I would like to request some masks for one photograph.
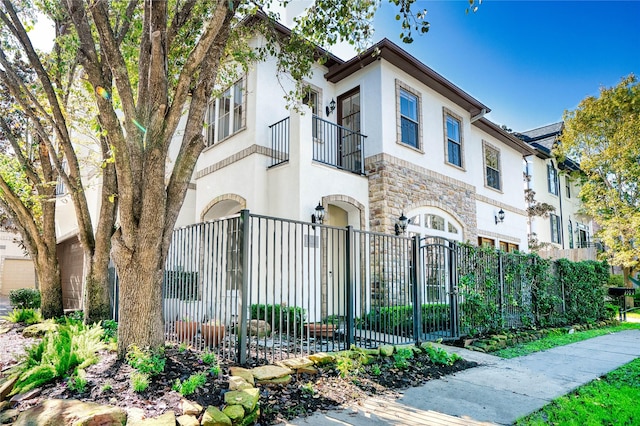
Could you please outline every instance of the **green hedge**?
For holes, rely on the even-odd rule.
[[[39,309],[41,305],[41,296],[39,290],[26,288],[21,289],[11,290],[9,293],[9,298],[11,306],[17,309]]]
[[[606,284],[609,280],[609,268],[606,262],[587,261],[577,262],[572,262],[566,259],[561,259],[556,262],[557,275],[564,288],[565,298],[566,318],[569,323],[589,323],[602,320],[608,317],[605,307]]]
[[[402,306],[384,307],[372,311],[365,315],[362,322],[363,328],[378,332],[406,336],[413,334],[413,307],[409,305],[400,305]],[[446,304],[424,304],[421,308],[423,332],[427,332],[437,331],[450,328],[450,307]]]
[[[290,307],[278,305],[251,304],[251,319],[262,320],[270,324],[272,331],[284,333],[301,335],[306,317],[306,313],[305,309],[297,306]]]

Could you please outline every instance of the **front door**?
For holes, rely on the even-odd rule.
[[[339,130],[340,133],[337,139],[337,163],[339,167],[356,172],[361,172],[362,161],[361,160],[361,137],[360,96],[359,87],[356,88],[338,97],[338,123],[341,127]]]

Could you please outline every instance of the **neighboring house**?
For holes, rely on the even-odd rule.
[[[34,266],[32,260],[25,254],[25,250],[18,244],[19,235],[8,231],[0,231],[0,295],[4,296],[8,296],[11,290],[23,288],[36,288],[36,279]]]
[[[260,214],[308,221],[316,206],[321,203],[327,213],[325,224],[390,233],[403,212],[410,220],[407,231],[514,250],[527,250],[527,218],[521,179],[522,157],[535,154],[531,147],[483,117],[490,109],[385,38],[367,51],[347,61],[331,56],[323,66],[317,65],[307,83],[309,88],[304,115],[287,110],[282,86],[273,83],[277,72],[273,60],[259,63],[218,98],[211,101],[207,115],[206,138],[208,146],[199,159],[189,200],[195,204],[184,208],[195,213],[192,222],[215,219],[236,213],[245,208]],[[181,226],[187,224],[188,218],[183,214]]]
[[[581,214],[581,203],[579,198],[580,186],[576,179],[571,177],[571,173],[579,170],[579,165],[569,159],[559,162],[554,156],[552,151],[563,130],[563,122],[549,125],[517,134],[523,140],[535,148],[535,155],[526,156],[527,187],[535,192],[535,201],[542,203],[546,203],[554,207],[555,211],[550,212],[547,217],[531,217],[529,233],[545,246],[542,251],[554,257],[567,257],[577,260],[586,258],[595,260],[595,244],[593,240],[594,224],[591,218]],[[558,249],[563,251],[554,255],[553,251],[548,249]],[[577,249],[591,249],[581,251]]]

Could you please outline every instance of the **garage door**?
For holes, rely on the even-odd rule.
[[[0,287],[0,293],[4,296],[8,296],[11,290],[23,288],[35,288],[36,281],[33,263],[30,259],[21,259],[3,258],[2,279]]]
[[[63,308],[66,310],[77,310],[82,309],[82,302],[83,260],[83,250],[76,236],[59,244],[57,248],[61,274],[63,301]]]

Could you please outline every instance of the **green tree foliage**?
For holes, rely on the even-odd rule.
[[[601,228],[597,235],[608,248],[607,253],[609,263],[633,269],[637,268],[640,255],[640,86],[637,79],[633,74],[621,80],[617,86],[609,88],[602,87],[598,97],[588,97],[581,102],[575,111],[565,112],[565,128],[558,149],[560,155],[577,161],[584,174],[582,188],[580,194],[586,214],[594,218]]]

